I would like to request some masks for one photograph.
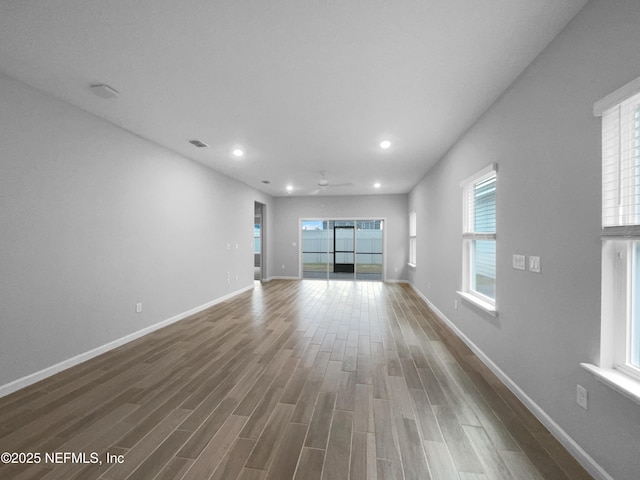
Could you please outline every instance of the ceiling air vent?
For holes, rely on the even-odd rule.
[[[199,140],[189,140],[189,143],[199,148],[205,148],[210,146]]]

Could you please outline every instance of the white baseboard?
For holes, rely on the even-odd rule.
[[[511,379],[478,347],[452,322],[412,283],[410,282],[412,288],[429,307],[473,352],[507,387],[574,457],[593,477],[599,480],[615,480],[537,404]]]
[[[271,276],[273,277],[269,277],[268,281],[275,280],[300,280],[300,277],[294,276]]]
[[[56,364],[13,381],[7,384],[0,386],[0,398],[76,365],[137,339],[154,331],[179,321],[231,298],[254,288],[252,285],[230,293],[199,306],[147,327],[88,351],[80,354]]]

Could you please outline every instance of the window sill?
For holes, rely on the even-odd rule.
[[[640,404],[640,382],[614,369],[602,368],[592,364],[584,363],[579,364],[586,370],[590,372],[600,381],[628,398],[638,404]]]
[[[486,312],[491,315],[495,317],[497,316],[497,311],[495,305],[494,305],[466,292],[458,291],[457,290],[457,294],[461,296],[464,300],[472,304]]]
[[[410,268],[414,269],[416,268],[416,264],[408,263],[407,264]]]

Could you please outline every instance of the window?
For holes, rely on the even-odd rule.
[[[615,370],[633,379],[640,381],[640,93],[636,93],[603,110],[602,115],[602,306],[601,367]]]
[[[412,268],[416,266],[416,247],[417,249],[416,240],[417,236],[416,231],[416,212],[412,211],[409,215],[409,264]]]
[[[640,77],[594,104],[594,115],[602,117],[602,232],[601,317],[601,340],[599,366],[586,363],[580,364],[612,388],[640,404]]]
[[[461,295],[472,302],[491,313],[495,313],[496,283],[496,172],[495,165],[490,165],[477,174],[462,183],[463,191],[463,270]]]

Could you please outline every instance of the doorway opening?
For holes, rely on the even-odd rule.
[[[384,281],[384,257],[383,253],[384,237],[384,219],[350,220],[309,220],[303,219],[301,223],[301,245],[302,277],[306,279],[332,279]]]
[[[254,281],[262,281],[265,277],[265,248],[264,236],[265,230],[264,225],[266,205],[258,202],[254,202]]]

